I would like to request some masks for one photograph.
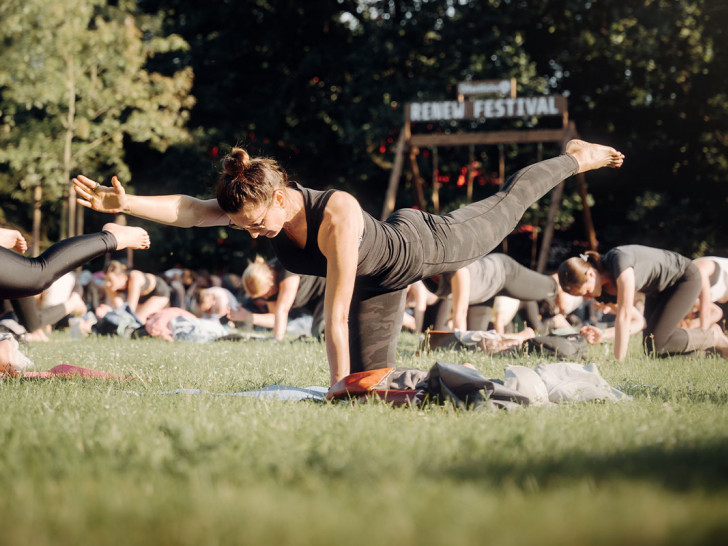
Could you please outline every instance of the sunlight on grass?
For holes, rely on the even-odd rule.
[[[0,544],[343,544],[480,544],[493,541],[502,544],[721,543],[728,537],[728,399],[728,365],[714,356],[648,360],[635,344],[627,361],[618,363],[596,346],[590,355],[606,379],[634,396],[628,403],[576,404],[513,411],[462,412],[448,407],[393,409],[381,403],[351,406],[306,402],[284,403],[209,394],[238,392],[276,383],[302,387],[327,383],[324,347],[318,343],[223,342],[201,345],[157,341],[89,338],[74,342],[61,333],[50,343],[29,345],[26,352],[42,370],[64,362],[130,376],[127,381],[0,381],[5,418],[0,423],[4,463],[0,469],[0,509],[6,522]],[[472,363],[488,377],[501,378],[506,364],[537,365],[538,357],[500,358],[474,353],[437,352],[416,356],[417,338],[405,334],[400,345],[400,367],[428,368],[435,360]],[[177,388],[201,389],[203,395],[167,394]]]

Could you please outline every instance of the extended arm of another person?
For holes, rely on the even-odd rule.
[[[467,317],[469,305],[471,279],[470,272],[467,268],[461,268],[454,273],[451,280],[452,305],[453,325],[453,329],[467,330]]]
[[[28,248],[27,242],[19,231],[5,228],[0,228],[0,247],[14,250],[22,254],[26,252]]]
[[[291,275],[280,281],[278,289],[274,314],[274,325],[273,332],[275,339],[280,340],[284,338],[286,332],[288,320],[288,316],[297,294],[300,283],[300,275]]]
[[[127,194],[117,177],[112,177],[111,186],[100,186],[93,180],[83,175],[79,175],[72,180],[77,196],[77,202],[81,205],[100,212],[113,213],[123,213],[164,224],[180,227],[203,227],[229,224],[229,219],[220,208],[216,199],[202,200],[186,195],[137,196]]]
[[[428,305],[437,301],[437,297],[428,290],[423,281],[417,281],[410,286],[413,294],[414,306],[413,310],[415,323],[414,328],[414,332],[421,332],[423,327],[425,313]]]
[[[123,306],[124,301],[123,297],[117,292],[113,290],[107,285],[105,288],[106,296],[107,300],[107,304],[111,306],[111,309],[118,309],[122,304]]]
[[[635,293],[635,282],[634,269],[630,267],[622,272],[616,279],[617,291],[617,306],[615,320],[614,335],[615,339],[614,356],[620,361],[624,359],[627,353],[629,341],[633,327],[633,316]]]
[[[363,230],[363,218],[361,208],[353,196],[343,192],[335,192],[326,207],[318,236],[319,248],[327,260],[327,273],[324,300],[325,330],[325,339],[330,371],[331,385],[349,374],[351,369],[350,356],[348,318],[355,284],[358,261],[358,242]]]
[[[145,274],[138,270],[131,270],[128,275],[127,296],[127,304],[132,311],[136,311],[138,306],[139,300],[141,296],[141,287],[145,281]]]
[[[580,330],[581,335],[591,344],[596,344],[606,340],[615,338],[615,328],[611,327],[603,329],[593,325],[585,325]],[[631,335],[643,330],[646,324],[644,316],[636,306],[633,306],[630,321],[629,331]]]
[[[698,297],[698,308],[699,328],[706,329],[711,326],[711,318],[716,314],[711,311],[712,299],[710,277],[714,270],[716,264],[711,260],[700,259],[693,262],[699,270],[701,277],[701,290]]]

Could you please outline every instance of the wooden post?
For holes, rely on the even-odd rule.
[[[431,198],[433,203],[433,207],[435,212],[439,212],[440,208],[439,196],[439,192],[441,185],[438,178],[439,176],[439,153],[437,147],[432,147],[433,165],[433,172],[432,193]]]
[[[416,202],[420,210],[425,211],[427,207],[424,195],[424,181],[421,175],[417,161],[417,156],[419,153],[419,149],[415,147],[409,149],[410,151],[409,156],[410,166],[413,178],[413,182],[415,186],[415,194]]]
[[[548,261],[548,257],[553,236],[556,216],[559,210],[564,188],[564,180],[551,191],[552,199],[546,225],[544,229],[536,271],[540,273],[544,272]]]
[[[475,159],[474,156],[474,145],[470,144],[469,147],[469,154],[467,174],[467,198],[468,202],[472,202],[473,198],[473,187],[474,171],[473,164]]]
[[[502,188],[505,183],[505,167],[504,148],[503,144],[498,144],[499,166],[499,172],[500,188]],[[506,235],[502,242],[502,249],[503,253],[508,254],[508,240]]]
[[[577,185],[582,205],[583,219],[587,238],[589,243],[590,249],[596,251],[598,247],[598,242],[590,211],[590,207],[588,201],[588,192],[585,178],[583,173],[576,174]]]
[[[40,229],[41,221],[42,187],[40,181],[34,188],[33,197],[33,218],[32,233],[33,239],[31,247],[31,252],[32,256],[38,256],[40,252]]]
[[[381,216],[381,220],[385,220],[394,211],[398,186],[402,171],[406,146],[406,136],[403,130],[398,139],[395,151],[395,159],[392,171],[390,177],[387,191],[385,197]]]
[[[500,186],[502,187],[505,182],[505,170],[504,149],[503,144],[498,144],[499,160],[499,172]]]

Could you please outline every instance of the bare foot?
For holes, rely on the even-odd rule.
[[[86,305],[80,295],[76,292],[72,292],[68,300],[64,304],[67,314],[82,315],[87,311]]]
[[[6,248],[14,250],[22,254],[26,252],[28,248],[27,242],[19,231],[10,229],[0,228],[0,246]]]
[[[16,339],[2,339],[0,342],[0,372],[4,372],[14,376],[28,368],[34,365],[23,353],[18,350],[18,345]]]
[[[30,332],[26,334],[25,339],[28,342],[48,342],[51,340],[42,329],[37,329],[36,331]]]
[[[15,348],[10,339],[0,340],[0,372],[13,374],[15,371]]]
[[[578,173],[580,173],[605,167],[618,168],[623,164],[624,155],[613,148],[576,139],[572,139],[567,143],[565,151],[576,159],[579,165]]]
[[[139,249],[146,249],[150,247],[150,238],[147,232],[143,228],[128,226],[123,226],[113,223],[108,223],[103,226],[103,230],[112,233],[116,239],[117,243],[117,250],[121,250],[126,248]]]
[[[503,334],[502,337],[508,340],[515,340],[523,342],[524,341],[532,338],[537,336],[535,332],[532,328],[528,327],[523,330],[517,333],[511,334]]]

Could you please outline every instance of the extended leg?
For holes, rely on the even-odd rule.
[[[47,288],[59,277],[94,258],[105,253],[116,249],[116,239],[110,232],[103,232],[69,238],[55,244],[36,258],[27,258],[11,251],[4,249],[0,249],[3,265],[0,269],[0,297],[16,299],[38,294]]]
[[[4,248],[0,248],[0,256],[2,263],[0,270],[0,298],[16,299],[38,294],[47,288],[62,275],[107,252],[127,248],[135,248],[140,249],[149,247],[149,237],[146,231],[139,227],[123,226],[110,223],[105,225],[102,232],[74,237],[58,242],[36,258],[27,258]]]
[[[503,189],[491,197],[461,208],[445,216],[426,215],[424,219],[429,228],[423,235],[424,248],[423,279],[442,272],[453,271],[490,252],[512,231],[530,206],[562,181],[575,174],[603,167],[620,167],[624,156],[612,148],[575,140],[567,143],[566,154],[534,164],[519,171],[511,177]]]

